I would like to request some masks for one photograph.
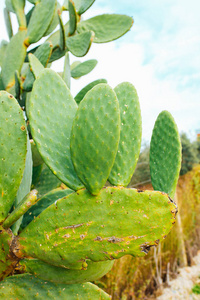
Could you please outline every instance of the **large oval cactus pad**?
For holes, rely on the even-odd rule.
[[[159,115],[155,123],[152,135],[150,146],[150,171],[152,184],[155,190],[159,190],[169,194],[172,199],[175,195],[175,191],[178,179],[181,166],[181,143],[177,127],[173,118],[168,111],[162,111]]]
[[[117,151],[120,132],[120,121],[119,104],[116,96],[113,90],[106,84],[99,84],[89,91],[81,102],[78,109],[76,116],[73,123],[71,138],[71,150],[73,163],[78,176],[87,188],[92,194],[98,194],[101,188],[104,186],[112,168]]]
[[[0,137],[1,141],[0,146],[0,209],[0,222],[5,219],[12,205],[23,176],[25,165],[27,146],[27,135],[25,122],[22,111],[16,99],[10,94],[4,91],[0,91]]]
[[[82,190],[72,194],[65,198],[59,200],[44,211],[22,231],[19,237],[16,253],[19,257],[28,256],[40,259],[47,262],[52,261],[50,264],[75,269],[85,267],[85,260],[100,261],[116,259],[128,254],[135,256],[142,256],[147,253],[150,247],[157,244],[159,239],[165,238],[175,221],[176,206],[168,196],[167,194],[155,191],[146,191],[142,192],[135,189],[130,189],[119,187],[110,187],[102,189],[99,195],[93,196],[86,190]]]
[[[98,287],[95,285],[90,283],[69,285],[52,283],[47,281],[42,280],[33,276],[29,274],[21,274],[6,278],[5,280],[0,283],[0,299],[19,299],[28,300],[33,299],[42,300],[46,299],[51,300],[85,300],[92,300],[97,299],[106,300],[110,299],[110,296]]]
[[[137,93],[134,87],[131,83],[125,82],[118,85],[114,90],[116,93],[119,102],[121,123],[120,139],[117,153],[113,167],[109,176],[109,181],[114,185],[128,186],[136,166],[139,156],[141,144],[142,130],[141,112]]]
[[[36,259],[24,259],[19,262],[19,264],[22,268],[22,270],[44,280],[49,280],[47,281],[58,283],[69,284],[82,283],[97,280],[102,277],[110,271],[115,261],[109,261],[97,262],[87,261],[88,266],[86,270],[72,270],[64,268],[57,267],[46,263],[40,260]]]
[[[32,136],[42,157],[45,162],[57,177],[71,188],[77,190],[83,186],[78,178],[76,174],[71,160],[70,147],[70,136],[73,119],[77,109],[77,105],[65,83],[57,73],[49,69],[45,69],[39,76],[35,82],[29,103],[29,112],[28,112]]]
[[[78,24],[77,31],[80,33],[87,31],[92,31],[95,33],[94,42],[97,43],[103,43],[112,41],[119,38],[120,37],[126,33],[130,29],[133,24],[133,19],[130,17],[125,15],[111,14],[102,14],[104,15],[99,15],[87,20],[83,21]]]

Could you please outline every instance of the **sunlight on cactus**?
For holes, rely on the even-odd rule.
[[[140,256],[147,254],[150,248],[157,245],[169,232],[175,222],[177,207],[173,200],[181,162],[181,146],[177,127],[169,112],[162,112],[158,117],[153,132],[150,151],[150,165],[152,181],[155,191],[144,191],[127,188],[135,169],[140,152],[142,132],[142,126],[140,106],[136,89],[131,83],[123,82],[113,89],[105,79],[98,79],[90,83],[73,98],[70,89],[70,78],[76,79],[87,74],[93,70],[97,63],[95,59],[82,62],[78,61],[70,65],[69,52],[78,57],[86,55],[92,43],[105,43],[119,38],[129,30],[133,23],[132,18],[124,15],[106,14],[82,21],[80,16],[93,4],[94,0],[64,1],[62,6],[55,0],[29,0],[33,5],[28,14],[24,14],[25,0],[6,0],[5,19],[10,39],[10,43],[2,42],[0,50],[1,71],[0,76],[0,133],[1,137],[0,152],[1,165],[0,186],[0,244],[0,296],[3,300],[18,297],[25,299],[93,299],[110,299],[109,295],[89,281],[97,280],[106,274],[112,267],[115,260],[125,255]],[[50,68],[50,63],[65,56],[64,71],[58,74]],[[19,25],[19,31],[13,36],[10,12],[15,12]],[[44,36],[48,36],[43,44],[29,50],[29,46],[39,41]],[[62,11],[69,11],[69,21],[63,25]],[[110,186],[105,186],[109,180]],[[59,29],[54,31],[58,25]]]

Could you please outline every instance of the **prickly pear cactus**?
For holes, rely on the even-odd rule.
[[[0,295],[1,299],[13,299],[17,296],[18,299],[26,299],[24,300],[33,299],[37,299],[41,300],[46,299],[53,299],[51,300],[59,299],[63,300],[67,299],[74,300],[78,299],[82,300],[86,299],[90,300],[97,299],[107,300],[110,299],[110,296],[92,283],[76,284],[70,285],[53,283],[48,281],[42,280],[29,274],[22,274],[6,278],[0,285]]]
[[[112,41],[126,33],[133,24],[132,18],[122,15],[103,15],[82,21],[81,16],[93,4],[94,0],[65,1],[61,7],[56,0],[29,0],[33,5],[32,9],[25,15],[24,11],[25,1],[6,0],[5,13],[6,24],[10,41],[1,43],[0,50],[0,89],[0,140],[0,160],[1,164],[0,185],[0,281],[0,298],[5,299],[102,299],[110,299],[109,295],[88,281],[98,280],[111,269],[115,260],[125,255],[142,256],[167,235],[175,222],[177,207],[171,198],[173,198],[180,168],[180,140],[174,120],[168,112],[162,112],[156,121],[151,143],[150,162],[152,181],[155,191],[142,191],[126,188],[133,174],[139,156],[141,141],[141,116],[138,96],[134,86],[126,81],[113,89],[105,79],[99,79],[87,84],[74,98],[70,91],[71,78],[77,79],[89,73],[98,64],[95,59],[82,62],[77,61],[70,65],[70,53],[78,57],[85,56],[93,42],[100,43]],[[49,69],[50,63],[65,55],[64,72],[59,74]],[[10,12],[15,13],[19,24],[19,31],[13,36]],[[63,25],[62,12],[69,11],[69,21]],[[28,46],[38,41],[38,46],[29,50]],[[39,41],[46,36],[46,40],[43,44]],[[107,181],[114,186],[105,187]],[[58,24],[60,29],[52,33]]]

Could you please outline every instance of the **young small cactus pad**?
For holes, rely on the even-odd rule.
[[[92,31],[88,31],[74,36],[72,36],[66,39],[66,45],[72,54],[78,57],[82,57],[82,56],[86,55],[89,50],[89,49],[94,38],[94,34]]]
[[[160,190],[169,194],[173,198],[175,194],[175,191],[178,179],[181,166],[181,143],[177,127],[171,114],[167,111],[162,111],[159,115],[155,123],[151,140],[150,149],[150,171],[152,184],[155,190]]]

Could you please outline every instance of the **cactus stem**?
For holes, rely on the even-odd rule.
[[[32,190],[31,192],[27,194],[24,198],[19,204],[13,212],[7,217],[2,226],[6,229],[7,228],[8,228],[12,225],[23,215],[24,215],[29,208],[36,203],[38,199],[37,198],[37,190]]]

